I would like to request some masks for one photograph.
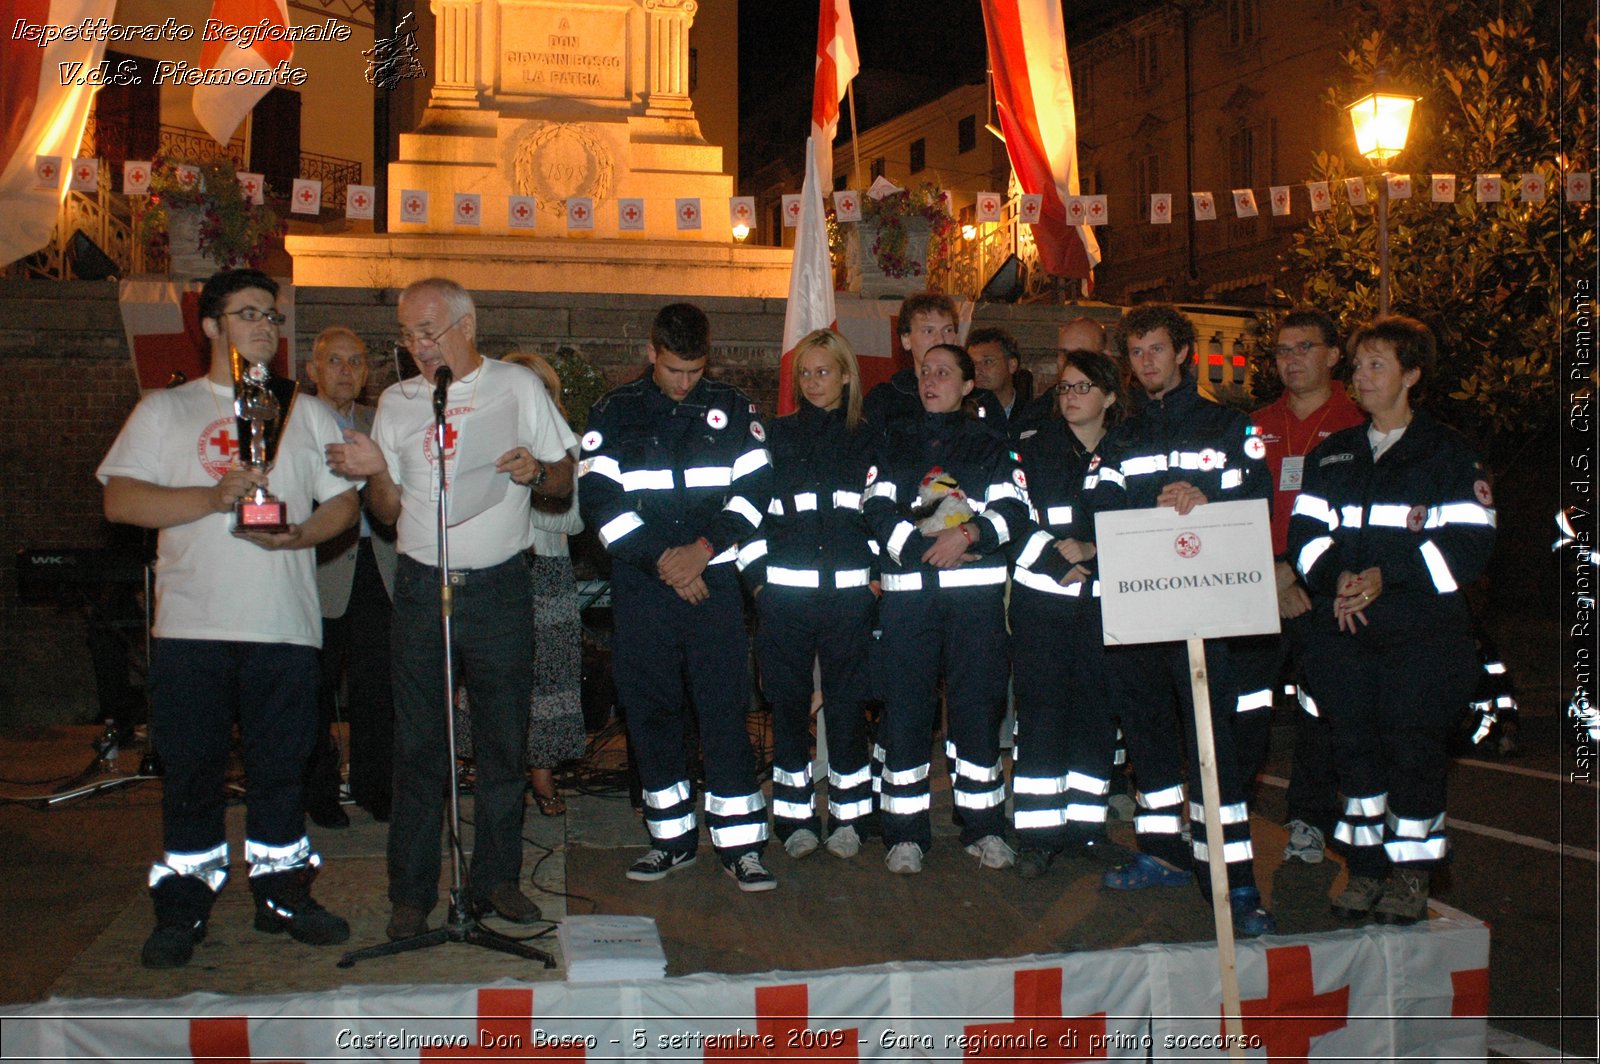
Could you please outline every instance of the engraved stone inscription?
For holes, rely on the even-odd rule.
[[[628,9],[524,2],[502,2],[499,8],[501,17],[498,92],[505,94],[611,99],[626,99],[628,92]]]

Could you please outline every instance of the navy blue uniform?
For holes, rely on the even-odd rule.
[[[829,765],[829,829],[856,825],[873,812],[865,717],[869,688],[868,665],[874,597],[870,588],[875,560],[861,508],[861,491],[872,462],[873,431],[865,421],[848,431],[843,408],[828,412],[804,401],[797,412],[770,423],[769,447],[773,463],[773,493],[761,531],[739,549],[739,565],[749,586],[758,590],[756,648],[763,690],[774,713],[773,820],[780,840],[803,828],[821,836],[813,795],[810,717],[814,661],[820,660]]]
[[[1496,518],[1486,472],[1466,439],[1426,414],[1418,411],[1401,437],[1375,462],[1365,425],[1336,433],[1312,452],[1289,526],[1289,551],[1314,600],[1305,667],[1312,690],[1332,726],[1336,767],[1345,798],[1334,838],[1346,847],[1353,875],[1381,878],[1392,863],[1426,870],[1445,855],[1445,781],[1451,728],[1472,696],[1479,668],[1470,612],[1461,589],[1481,576],[1494,546]],[[1382,592],[1363,610],[1367,621],[1353,635],[1339,631],[1333,610],[1340,575],[1374,568],[1382,573]]]
[[[1272,486],[1263,461],[1265,450],[1246,415],[1201,397],[1192,378],[1188,377],[1162,399],[1144,399],[1133,416],[1102,443],[1105,456],[1090,503],[1096,510],[1150,508],[1168,484],[1187,481],[1212,501],[1269,500]],[[1106,661],[1119,695],[1123,736],[1138,779],[1136,832],[1141,850],[1183,869],[1192,861],[1205,863],[1209,856],[1202,805],[1196,794],[1188,806],[1193,847],[1186,849],[1181,838],[1184,789],[1177,734],[1187,736],[1190,765],[1199,765],[1193,727],[1173,720],[1175,704],[1192,721],[1193,709],[1187,652],[1184,644],[1172,642],[1107,648]],[[1225,639],[1204,641],[1219,784],[1219,800],[1230,889],[1254,886],[1246,782],[1240,771],[1232,733],[1238,693]]]
[[[1003,832],[1005,787],[999,758],[998,729],[1007,693],[1004,598],[1007,564],[1003,547],[1026,521],[1026,507],[1019,490],[1021,476],[999,431],[958,412],[924,415],[916,422],[903,421],[885,437],[864,496],[864,514],[881,551],[883,601],[881,605],[881,669],[877,687],[885,695],[886,715],[880,818],[887,846],[914,841],[925,851],[931,846],[929,771],[932,732],[938,706],[937,682],[942,668],[945,677],[954,804],[960,815],[963,846]],[[977,515],[970,523],[975,539],[968,552],[981,558],[944,571],[920,561],[934,540],[918,531],[908,513],[924,479],[935,466],[955,478]]]
[[[1058,540],[1094,541],[1093,515],[1084,504],[1085,477],[1098,474],[1097,453],[1085,449],[1060,413],[1021,432],[1017,445],[1031,521],[1015,538],[1010,614],[1017,729],[1013,768],[1013,822],[1022,846],[1056,851],[1103,834],[1116,740],[1114,709],[1108,691],[1095,559],[1083,563],[1091,578],[1063,587],[1058,581],[1074,567],[1055,549]]]
[[[694,852],[698,843],[695,799],[687,772],[683,714],[686,689],[697,713],[704,754],[707,820],[713,844],[724,864],[763,848],[768,833],[764,798],[758,786],[745,721],[750,702],[747,643],[742,598],[734,563],[737,545],[758,529],[771,495],[771,467],[763,429],[747,396],[732,386],[703,377],[680,403],[665,395],[648,375],[608,393],[591,409],[580,468],[582,515],[614,558],[613,577],[615,679],[644,790],[646,824],[655,848],[674,853]],[[709,599],[690,605],[657,576],[656,564],[664,551],[705,539],[713,556],[703,575]]]
[[[898,370],[889,380],[876,386],[863,398],[862,416],[884,432],[916,431],[916,427],[925,412],[921,402],[916,374],[912,368]],[[975,387],[968,397],[968,401],[976,406],[981,420],[1004,433],[1006,424],[1005,410],[990,390]]]

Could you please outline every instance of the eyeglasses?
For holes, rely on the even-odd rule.
[[[1286,358],[1297,354],[1303,357],[1308,356],[1317,349],[1326,345],[1320,342],[1310,341],[1301,341],[1294,344],[1280,344],[1273,348],[1274,356],[1280,358]]]
[[[275,326],[283,324],[286,320],[286,316],[274,309],[261,310],[254,307],[246,307],[238,310],[220,313],[218,317],[237,316],[247,323],[255,323],[264,320]]]
[[[1074,383],[1058,382],[1054,387],[1054,391],[1059,395],[1070,393],[1086,395],[1097,386],[1091,382],[1086,380]]]
[[[418,333],[402,329],[397,341],[400,346],[414,352],[419,346],[436,345],[444,335],[464,321],[467,315],[459,317],[443,328],[432,334]]]

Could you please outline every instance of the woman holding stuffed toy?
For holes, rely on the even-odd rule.
[[[1357,330],[1348,341],[1358,402],[1371,420],[1330,436],[1311,453],[1289,525],[1289,554],[1313,595],[1312,624],[1305,656],[1306,681],[1329,720],[1344,805],[1334,833],[1347,852],[1350,879],[1331,907],[1340,916],[1406,924],[1426,918],[1431,870],[1446,856],[1445,799],[1450,731],[1474,692],[1479,665],[1464,588],[1482,575],[1494,545],[1496,517],[1487,472],[1464,437],[1412,405],[1412,395],[1436,361],[1436,341],[1426,325],[1408,317],[1387,315]]]
[[[964,348],[940,344],[926,351],[919,371],[918,392],[925,413],[884,436],[863,495],[864,515],[879,548],[882,571],[881,660],[887,665],[877,684],[886,701],[880,819],[892,873],[918,873],[931,842],[930,799],[931,749],[941,667],[945,680],[953,800],[960,817],[962,845],[987,868],[1012,867],[1016,855],[1003,839],[1005,786],[998,750],[998,727],[1005,703],[1008,675],[1003,595],[1007,571],[1006,545],[1027,519],[1020,472],[1000,431],[962,411],[962,401],[974,388],[975,367]]]
[[[1105,850],[1105,822],[1116,736],[1105,665],[1092,512],[1083,504],[1087,481],[1098,478],[1101,443],[1109,427],[1125,417],[1127,402],[1118,365],[1099,351],[1066,352],[1062,374],[1055,388],[1055,415],[1019,435],[1017,446],[1032,521],[1014,538],[1015,564],[1010,610],[1017,723],[1013,782],[1013,821],[1021,848],[1017,870],[1026,879],[1042,876],[1060,851]]]
[[[869,694],[867,659],[871,638],[873,556],[861,510],[861,488],[870,467],[875,434],[862,419],[856,358],[846,339],[831,329],[818,329],[802,339],[794,352],[790,384],[797,411],[767,424],[774,479],[772,499],[757,535],[739,548],[738,565],[755,598],[759,622],[755,643],[763,692],[772,706],[774,742],[772,814],[775,832],[792,858],[801,859],[817,850],[822,837],[811,774],[811,713],[814,661],[820,664],[829,764],[827,851],[842,859],[859,853],[865,821],[874,810],[867,746],[866,705]]]

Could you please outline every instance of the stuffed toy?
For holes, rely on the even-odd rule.
[[[953,476],[936,466],[931,469],[921,482],[916,500],[910,508],[910,516],[920,532],[932,538],[945,529],[957,527],[973,518],[974,512],[966,496]]]

